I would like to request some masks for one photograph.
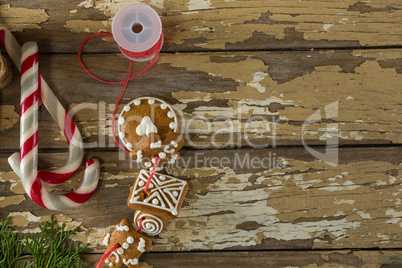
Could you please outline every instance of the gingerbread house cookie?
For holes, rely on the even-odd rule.
[[[155,173],[152,178],[146,193],[143,192],[151,172],[147,170],[141,170],[136,178],[127,203],[129,207],[138,210],[164,218],[176,218],[182,206],[186,194],[188,190],[188,186],[187,182],[164,174]]]
[[[125,105],[118,120],[118,125],[119,137],[124,145],[130,152],[130,157],[140,163],[142,163],[147,167],[151,167],[153,158],[158,155],[160,165],[168,163],[174,163],[179,156],[178,150],[184,145],[184,141],[182,137],[179,133],[179,122],[178,117],[172,106],[165,101],[161,99],[153,97],[140,97]]]

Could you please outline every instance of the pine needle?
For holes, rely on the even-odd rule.
[[[9,226],[11,220],[10,216],[6,221],[0,220],[0,268],[9,268],[13,266],[17,261],[28,257],[27,255],[23,255],[23,253],[26,249],[26,248],[23,242],[23,238],[12,232]]]
[[[88,249],[89,244],[82,245],[79,241],[75,246],[68,238],[77,233],[78,229],[70,230],[65,230],[66,224],[64,222],[60,228],[56,224],[57,222],[52,215],[51,220],[44,222],[42,226],[38,225],[41,231],[40,235],[34,235],[28,234],[21,236],[12,232],[9,226],[11,219],[9,217],[6,221],[0,220],[0,268],[20,267],[27,268],[61,268],[70,267],[81,268],[90,266],[94,263],[85,264],[79,254]],[[31,256],[29,255],[23,255],[24,251],[29,251],[32,256],[33,261],[22,260]]]

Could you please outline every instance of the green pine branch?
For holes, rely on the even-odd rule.
[[[15,233],[12,233],[9,227],[11,220],[10,216],[6,221],[0,220],[0,268],[8,268],[13,267],[13,264],[20,260],[24,259],[29,256],[23,255],[23,253],[26,249],[25,245],[23,242],[23,238]]]
[[[41,231],[40,235],[34,235],[28,234],[20,236],[12,232],[9,226],[11,219],[9,217],[6,221],[0,220],[0,268],[9,268],[13,267],[20,268],[59,268],[72,267],[81,268],[90,266],[94,263],[87,264],[80,258],[80,253],[88,249],[89,244],[82,245],[79,241],[75,247],[68,238],[77,233],[78,229],[70,230],[65,230],[66,226],[64,222],[61,227],[57,227],[57,222],[52,215],[51,220],[44,222],[42,226],[38,225]],[[23,260],[32,256],[34,261]],[[28,251],[32,255],[22,254]]]

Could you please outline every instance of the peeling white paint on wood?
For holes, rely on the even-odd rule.
[[[253,80],[248,84],[251,86],[255,88],[261,93],[265,93],[266,89],[267,88],[259,83],[262,81],[267,75],[268,77],[268,73],[262,72],[257,72],[253,74]]]
[[[211,4],[211,0],[189,0],[188,5],[188,9],[189,11],[200,10],[206,9],[210,8]]]

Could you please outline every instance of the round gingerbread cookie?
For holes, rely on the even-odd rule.
[[[162,99],[147,96],[138,98],[125,105],[118,119],[118,125],[119,137],[124,145],[130,152],[130,157],[140,163],[144,163],[145,167],[151,167],[155,156],[159,156],[160,164],[169,163],[174,163],[179,156],[178,150],[184,145],[184,141],[182,137],[179,133],[179,122],[178,117],[172,106]]]
[[[133,224],[136,230],[140,229],[138,228],[140,224],[141,219],[142,219],[141,228],[141,232],[145,233],[151,236],[153,236],[157,235],[165,229],[168,222],[168,219],[163,217],[158,216],[148,213],[137,210],[134,215],[134,219]]]

